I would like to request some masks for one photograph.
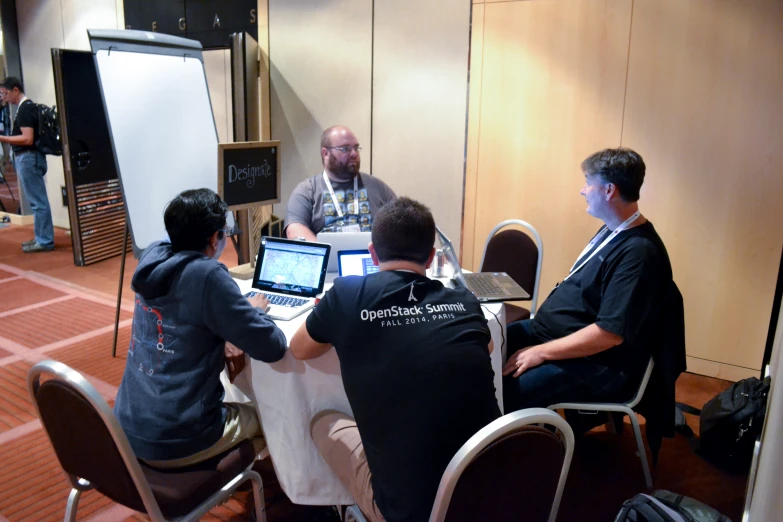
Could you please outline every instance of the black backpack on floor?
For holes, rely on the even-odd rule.
[[[754,444],[762,429],[766,408],[766,401],[770,386],[770,377],[761,380],[754,377],[739,381],[706,403],[701,410],[677,402],[677,408],[683,412],[698,415],[700,419],[700,437],[697,441],[692,430],[686,425],[678,426],[678,430],[688,436],[695,451],[714,464],[726,470],[737,472],[747,471],[751,463]]]
[[[624,503],[614,522],[731,522],[731,520],[714,509],[694,499],[673,493],[666,490],[657,490],[651,495],[639,494]]]

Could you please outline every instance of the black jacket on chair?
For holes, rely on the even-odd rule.
[[[653,458],[653,464],[657,463],[658,454],[663,437],[673,437],[675,421],[675,383],[680,374],[686,369],[685,334],[683,297],[673,280],[659,316],[661,328],[657,329],[658,337],[652,345],[653,369],[645,394],[636,409],[645,417],[647,438]]]

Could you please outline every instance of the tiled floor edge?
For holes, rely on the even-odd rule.
[[[42,427],[40,420],[36,418],[35,420],[26,423],[6,431],[0,434],[0,445],[5,444],[39,429]]]
[[[32,350],[32,349],[21,344],[6,338],[0,336],[0,347],[6,351],[14,355],[18,355],[24,357],[28,355]]]
[[[7,272],[16,274],[18,276],[24,276],[28,271],[20,269],[16,267],[2,263],[0,263],[0,270],[6,271]]]
[[[0,312],[0,318],[1,318],[35,309],[41,307],[76,298],[78,296],[71,294],[51,299],[37,303],[12,309],[5,312]]]
[[[24,359],[25,358],[19,355],[10,355],[5,357],[0,358],[0,367],[2,367]]]
[[[114,331],[114,325],[108,325],[85,333],[35,348],[31,348],[30,350],[40,354],[46,353],[69,345],[85,341]],[[119,329],[132,324],[132,319],[126,319],[119,322],[118,327]],[[0,337],[0,347],[3,347],[2,340]],[[11,350],[6,350],[10,352]]]
[[[76,291],[79,297],[116,308],[116,294],[114,296],[78,285],[42,273],[29,271],[22,274],[30,280],[49,287],[73,295]],[[123,299],[130,301],[121,303],[121,310],[128,312],[133,312],[132,299],[134,295],[130,292],[123,292]],[[0,269],[4,269],[5,265],[0,264]]]

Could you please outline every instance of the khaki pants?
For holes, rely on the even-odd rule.
[[[144,460],[148,465],[158,468],[167,469],[184,467],[204,461],[228,450],[246,439],[251,439],[257,454],[261,452],[266,446],[257,414],[254,406],[250,404],[232,403],[225,403],[227,410],[227,416],[223,436],[212,446],[192,455],[179,459],[158,461]]]
[[[375,504],[371,483],[371,475],[356,422],[349,416],[333,410],[326,410],[317,414],[311,421],[311,435],[316,446],[326,462],[339,478],[341,482],[349,491],[366,518],[372,522],[384,522],[384,518]]]

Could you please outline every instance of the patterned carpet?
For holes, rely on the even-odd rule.
[[[27,272],[5,265],[0,265],[0,365],[0,457],[3,479],[0,483],[0,521],[53,521],[62,519],[69,488],[48,440],[37,419],[26,389],[26,373],[32,365],[44,359],[56,359],[79,371],[94,385],[107,401],[112,402],[121,381],[129,338],[132,309],[121,310],[118,358],[110,357],[116,304],[110,299],[33,272]],[[82,497],[78,512],[79,520],[108,521],[145,518],[126,508],[117,505],[99,493],[90,492]],[[207,520],[246,520],[246,495],[220,506],[211,513]]]
[[[111,357],[116,301],[110,296],[41,274],[0,263],[0,407],[0,469],[4,473],[0,485],[0,522],[62,520],[70,487],[64,476],[48,439],[37,418],[26,388],[26,375],[31,366],[42,360],[55,359],[80,372],[112,405],[123,374],[133,312],[132,305],[124,304],[121,312],[117,357]],[[320,521],[333,520],[331,509],[292,505],[280,488],[269,459],[260,464],[264,486],[268,520],[273,521]],[[89,492],[81,497],[78,512],[78,520],[102,521],[149,520],[146,516],[116,504],[99,493]],[[248,521],[252,497],[249,492],[240,492],[227,502],[211,511],[203,520]]]
[[[9,264],[13,258],[9,252],[0,264],[0,469],[4,473],[0,485],[0,522],[62,520],[69,488],[47,438],[36,417],[26,389],[26,373],[33,364],[44,359],[57,359],[82,373],[111,404],[122,378],[133,310],[130,301],[123,305],[117,358],[110,357],[116,300],[111,295],[76,285],[29,269],[62,256],[68,262],[69,252],[62,249],[53,256],[25,258],[28,270]],[[631,428],[626,420],[626,428],[620,436],[614,436],[599,428],[577,441],[576,450],[558,520],[569,522],[611,521],[624,501],[645,488]],[[694,454],[683,437],[664,441],[658,466],[652,471],[656,488],[667,489],[696,498],[720,510],[737,522],[741,517],[746,476],[725,474]],[[262,468],[269,521],[318,521],[335,520],[326,509],[292,505],[279,486],[268,458]],[[144,520],[148,518],[114,503],[94,491],[82,496],[78,513],[79,520],[107,521]],[[725,381],[684,373],[677,385],[678,400],[699,406],[731,384]],[[235,497],[212,511],[204,520],[249,520],[247,507],[252,501],[248,493],[238,493]],[[100,274],[99,269],[78,269],[84,273]],[[689,418],[689,423],[697,431],[697,419]],[[3,252],[11,248],[1,244]]]

